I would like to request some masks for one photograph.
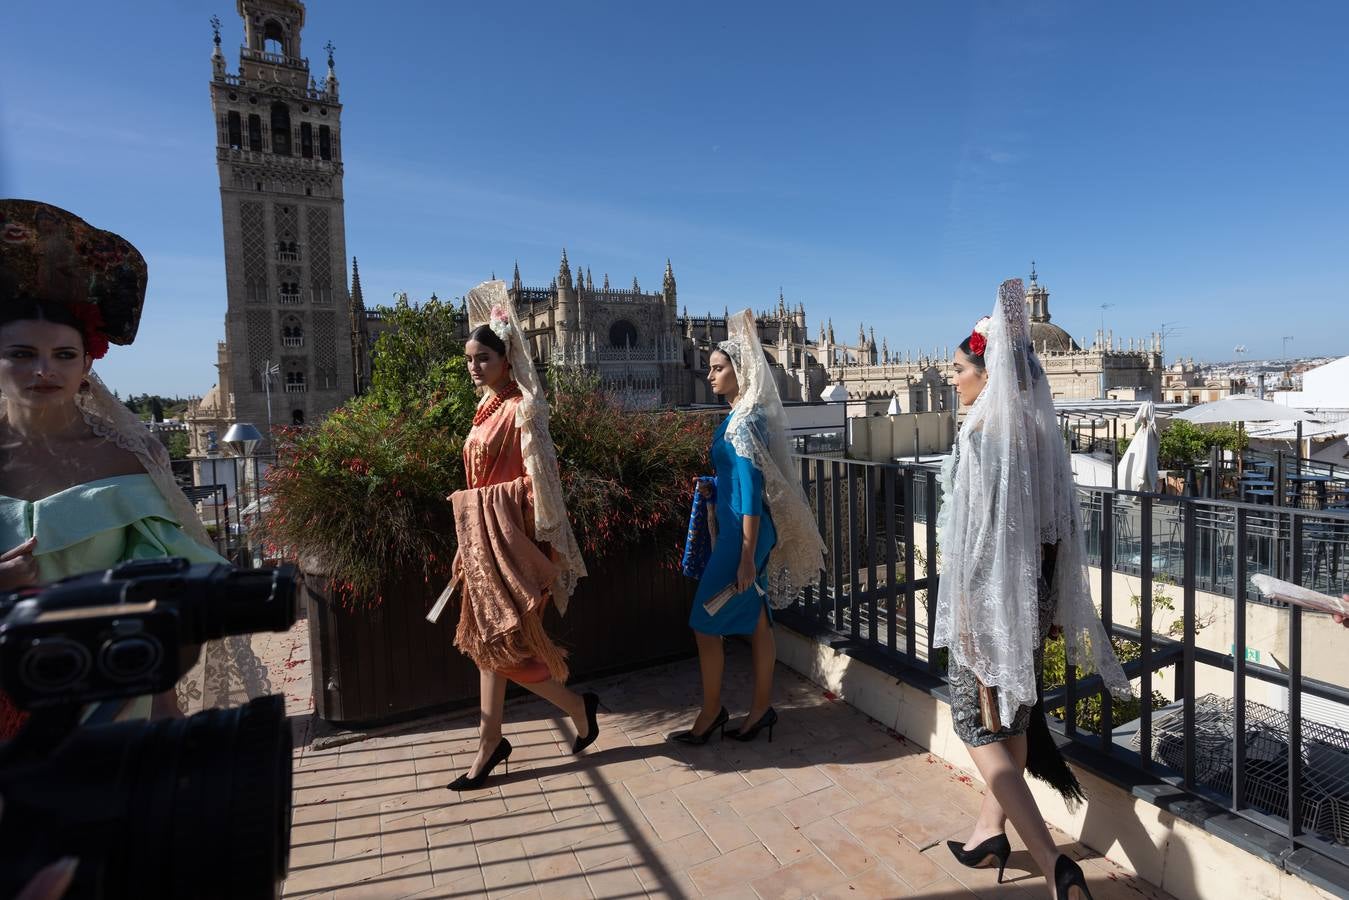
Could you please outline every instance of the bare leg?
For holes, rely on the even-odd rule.
[[[536,695],[550,702],[564,712],[572,719],[577,736],[586,735],[589,731],[584,700],[582,696],[554,679],[546,681],[533,683],[521,683],[524,687]]]
[[[754,679],[753,699],[745,720],[746,726],[752,726],[765,712],[771,704],[773,675],[776,658],[775,637],[766,612],[762,610],[751,638],[751,643]]]
[[[965,849],[969,850],[991,837],[1005,832],[1007,816],[991,789],[985,792],[978,817],[968,840],[964,845]],[[1018,771],[1024,774],[1026,768],[1028,743],[1026,735],[1022,734],[1003,742],[1010,752]]]
[[[1049,883],[1050,897],[1054,896],[1053,874],[1059,853],[1013,754],[1004,741],[977,747],[970,747],[969,751],[983,779],[1024,842]]]
[[[710,635],[695,631],[694,633],[699,655],[699,660],[703,692],[702,708],[691,728],[695,733],[701,734],[709,728],[718,715],[722,706],[721,689],[724,670],[724,656],[723,637],[716,635]]]
[[[480,669],[480,731],[478,752],[468,772],[470,777],[477,776],[501,740],[507,679],[494,672]]]

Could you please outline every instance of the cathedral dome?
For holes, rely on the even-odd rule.
[[[1032,341],[1034,348],[1037,352],[1072,352],[1081,349],[1068,333],[1059,326],[1047,321],[1032,321],[1030,328]]]
[[[1049,309],[1049,291],[1038,280],[1033,262],[1030,283],[1026,296],[1026,300],[1030,322],[1031,338],[1034,349],[1038,352],[1073,352],[1081,349],[1064,329],[1059,326],[1052,324]]]

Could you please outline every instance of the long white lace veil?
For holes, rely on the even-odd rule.
[[[534,504],[535,538],[551,545],[558,568],[558,576],[552,588],[552,601],[564,615],[579,578],[585,577],[587,570],[567,515],[558,466],[557,453],[549,431],[549,405],[504,280],[485,281],[468,292],[467,303],[470,330],[490,323],[494,307],[503,310],[510,325],[505,340],[512,374],[522,393],[516,416],[525,469],[531,481]]]
[[[195,542],[213,551],[215,547],[192,504],[188,500],[174,478],[167,449],[123,403],[113,396],[99,376],[91,371],[88,376],[89,389],[77,395],[76,404],[83,418],[94,434],[135,455],[160,492],[182,531]],[[233,636],[203,645],[197,665],[179,681],[176,690],[181,708],[187,711],[241,703],[271,691],[267,667],[254,655],[248,636]],[[0,419],[6,415],[4,402],[0,397]]]
[[[1010,723],[1019,708],[1036,702],[1035,650],[1040,641],[1037,583],[1041,573],[1042,545],[1056,545],[1056,567],[1051,591],[1065,638],[1068,662],[1083,672],[1100,672],[1107,687],[1117,696],[1128,696],[1129,685],[1113,651],[1091,597],[1086,567],[1085,540],[1069,456],[1059,433],[1048,383],[1032,345],[1022,282],[1012,278],[999,287],[985,354],[988,381],[963,422],[956,444],[946,513],[941,522],[942,569],[938,592],[934,646],[949,648],[952,663],[970,669],[985,686],[997,686],[1001,718]]]
[[[767,560],[767,598],[773,609],[789,607],[806,587],[817,584],[823,568],[825,547],[794,467],[788,437],[788,421],[777,386],[757,334],[757,327],[750,309],[732,315],[727,321],[727,340],[718,346],[732,359],[740,391],[731,413],[725,436],[736,454],[752,462],[764,477],[764,502],[770,513],[778,538]]]

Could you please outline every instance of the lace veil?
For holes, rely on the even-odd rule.
[[[96,373],[91,371],[87,377],[90,388],[77,394],[76,404],[82,416],[94,434],[135,455],[160,492],[183,532],[198,544],[210,549],[214,546],[194,507],[188,500],[174,478],[167,449],[124,404],[115,398]],[[176,690],[181,708],[188,712],[241,702],[271,692],[266,666],[254,655],[248,636],[232,636],[203,645],[197,665],[179,680]],[[5,415],[4,404],[0,402],[0,419]]]
[[[516,424],[519,429],[525,470],[530,479],[534,501],[535,538],[551,545],[559,572],[552,589],[552,600],[560,613],[565,614],[569,599],[578,581],[587,571],[567,514],[559,473],[557,454],[549,432],[549,408],[545,394],[504,280],[484,282],[468,292],[467,303],[470,329],[489,324],[507,346],[507,358],[522,395],[517,408]]]
[[[941,531],[942,559],[933,645],[950,649],[952,663],[970,669],[985,686],[997,686],[1001,720],[1011,722],[1019,706],[1032,706],[1037,700],[1034,652],[1041,638],[1037,598],[1043,545],[1057,545],[1054,582],[1050,587],[1065,640],[1068,663],[1085,672],[1100,672],[1110,692],[1126,698],[1130,688],[1094,606],[1087,577],[1084,536],[1069,456],[1059,433],[1047,379],[1032,346],[1023,286],[1018,278],[1000,285],[985,355],[988,380],[961,427],[954,452]]]
[[[768,601],[772,607],[781,609],[791,605],[805,587],[818,583],[824,563],[824,544],[798,478],[793,475],[795,469],[787,437],[788,421],[773,375],[761,345],[752,313],[747,309],[729,317],[727,324],[728,339],[717,346],[732,362],[740,388],[725,435],[736,454],[752,462],[764,477],[764,503],[771,512],[778,539],[767,561]]]

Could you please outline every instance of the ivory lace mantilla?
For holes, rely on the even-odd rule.
[[[787,439],[787,417],[757,334],[757,326],[748,308],[728,318],[728,339],[718,346],[731,359],[740,389],[724,436],[737,455],[752,462],[764,477],[764,503],[771,512],[778,538],[767,560],[767,598],[773,609],[789,607],[806,587],[818,584],[824,564],[824,544],[799,480],[793,476],[792,456]]]
[[[1057,545],[1057,562],[1051,592],[1064,635],[1068,662],[1083,672],[1099,672],[1109,690],[1120,698],[1129,696],[1129,684],[1115,656],[1090,593],[1078,499],[1067,450],[1059,433],[1046,377],[1032,347],[1022,284],[1018,278],[1000,285],[985,353],[988,381],[962,425],[951,459],[943,471],[944,505],[938,524],[942,555],[933,645],[950,649],[952,662],[971,670],[985,686],[997,687],[1001,720],[1012,722],[1019,707],[1036,703],[1035,646],[1039,639],[1037,589],[1043,545]]]

